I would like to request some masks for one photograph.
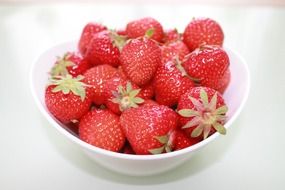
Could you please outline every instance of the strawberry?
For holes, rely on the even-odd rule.
[[[170,29],[165,31],[164,34],[163,42],[166,43],[168,43],[174,41],[180,40],[181,38],[180,34],[179,34],[177,29],[176,28],[174,29]]]
[[[123,79],[127,80],[128,78],[123,70],[121,64],[118,68],[118,76]]]
[[[79,135],[80,139],[94,146],[104,149],[112,151],[117,152],[122,148],[125,142],[125,136],[122,129],[120,125],[119,116],[106,109],[104,110],[94,109],[82,117],[79,124]]]
[[[152,40],[147,37],[141,37],[143,38],[132,39],[124,46],[122,50],[120,59],[123,70],[129,79],[136,84],[140,86],[144,85],[150,82],[154,75],[159,64],[161,64],[161,51],[158,45]]]
[[[137,108],[131,108],[123,112],[120,118],[120,122],[123,129],[128,140],[136,154],[157,154],[170,151],[168,147],[168,137],[171,131],[177,127],[177,114],[171,109],[165,106],[161,105],[155,105],[151,106],[141,106]]]
[[[230,82],[231,75],[230,70],[231,69],[227,69],[223,76],[219,81],[218,83],[217,90],[218,91],[223,94],[224,92],[227,88]]]
[[[144,36],[146,32],[150,29],[154,29],[154,33],[151,37],[151,39],[161,42],[163,38],[164,35],[162,26],[158,21],[153,18],[149,17],[145,17],[147,18],[144,18],[132,21],[127,24],[126,31],[128,37],[131,38],[135,38]]]
[[[114,113],[119,114],[123,111],[132,107],[138,107],[138,104],[140,104],[144,102],[140,94],[140,90],[137,85],[134,84],[127,80],[123,79],[119,77],[114,77],[106,81],[105,85],[103,87],[103,95],[105,99],[105,103],[108,108],[109,109],[114,112]]]
[[[183,42],[178,40],[178,41],[171,42],[166,44],[161,47],[162,53],[162,64],[164,64],[169,61],[174,59],[174,58],[178,57],[180,61],[183,61],[186,55],[190,53],[187,47]]]
[[[148,106],[159,105],[157,102],[151,99],[147,99],[141,104],[139,105],[142,106]]]
[[[84,73],[85,71],[91,67],[91,65],[86,61],[88,60],[83,59],[81,56],[74,52],[67,52],[63,57],[59,57],[55,64],[52,68],[50,73],[52,77],[60,76],[64,76],[68,74],[69,74],[75,77],[79,75]]]
[[[178,130],[173,131],[172,136],[170,138],[172,141],[170,146],[172,147],[172,150],[180,150],[191,146],[201,141],[201,139],[200,138],[196,138],[188,137],[186,133],[180,129]]]
[[[199,84],[203,86],[209,87],[217,90],[219,86],[219,82],[228,68],[230,63],[229,58],[226,52],[221,48],[217,46],[201,46],[203,47],[197,49],[187,56],[188,57],[186,61],[182,64],[186,71],[189,75],[190,76],[198,80]]]
[[[58,120],[64,123],[68,123],[74,120],[79,120],[89,109],[91,105],[92,101],[92,96],[93,94],[91,89],[85,85],[82,81],[83,77],[80,75],[74,79],[70,74],[65,76],[60,76],[51,79],[51,84],[46,88],[45,95],[45,102],[47,107],[51,114],[55,116]]]
[[[180,116],[179,121],[182,126],[182,129],[186,130],[187,134],[190,134],[192,138],[201,137],[206,138],[217,130],[221,134],[226,134],[226,130],[223,125],[226,119],[226,114],[228,109],[224,102],[223,98],[218,92],[213,89],[205,87],[195,87],[190,90],[183,95],[181,97],[178,103],[177,109]]]
[[[154,95],[154,87],[152,83],[150,83],[141,87],[140,96],[142,98],[146,100],[148,99],[152,99]]]
[[[78,47],[81,54],[84,55],[86,51],[90,41],[92,40],[94,34],[95,34],[104,30],[108,30],[106,29],[108,28],[98,23],[88,23],[83,29],[79,42]]]
[[[165,65],[162,65],[158,68],[154,79],[155,95],[155,100],[156,100],[158,104],[162,104],[170,107],[175,105],[177,104],[180,97],[182,95],[187,91],[193,87],[194,87],[194,82],[187,75],[185,71],[178,60],[168,61]]]
[[[123,36],[127,36],[127,33],[125,29],[120,29],[116,30],[116,33],[119,35]]]
[[[108,79],[112,78],[117,75],[117,69],[109,65],[106,64],[102,65],[98,65],[88,70],[84,73],[84,78],[83,80],[86,84],[91,85],[94,93],[93,97],[93,101],[96,105],[100,105],[104,103],[105,100],[103,94],[103,86]]]
[[[143,99],[149,99],[153,98],[154,94],[154,88],[152,84],[153,83],[148,83],[150,84],[147,84],[141,87],[141,91],[140,94]],[[129,80],[128,79],[121,66],[119,66],[118,69],[118,76],[123,79],[125,80]]]
[[[183,34],[183,39],[185,43],[188,47],[190,51],[192,51],[202,45],[215,45],[222,46],[224,38],[224,35],[222,29],[219,24],[215,21],[209,18],[196,18],[198,19],[193,19],[186,27]]]
[[[99,33],[95,34],[90,42],[85,54],[84,53],[84,57],[94,65],[104,64],[108,64],[117,67],[120,63],[119,59],[120,55],[120,50],[125,42],[125,38],[122,36],[120,36],[114,32],[108,31],[107,30]]]

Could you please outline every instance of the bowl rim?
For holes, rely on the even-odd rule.
[[[36,65],[43,55],[52,49],[69,44],[75,43],[75,41],[68,41],[70,42],[59,43],[45,50],[34,60],[32,65],[30,69],[29,76],[30,89],[33,97],[36,103],[37,107],[49,122],[49,123],[70,140],[78,145],[82,146],[84,148],[93,152],[107,156],[113,157],[121,159],[132,160],[155,160],[166,159],[168,158],[186,154],[190,152],[193,152],[203,147],[221,135],[217,132],[212,135],[204,140],[196,144],[186,148],[172,152],[154,155],[139,155],[125,154],[111,151],[96,147],[85,142],[80,139],[69,132],[57,123],[54,119],[45,109],[43,105],[42,105],[34,87],[34,72]],[[234,54],[240,61],[244,68],[246,72],[246,77],[248,81],[246,84],[245,96],[243,98],[240,105],[236,111],[233,115],[227,122],[224,127],[228,129],[240,114],[240,113],[244,107],[249,95],[250,87],[250,75],[249,68],[245,60],[238,52],[227,47],[222,47],[227,51],[229,51]]]

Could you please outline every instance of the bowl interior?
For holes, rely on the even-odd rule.
[[[62,133],[73,141],[88,149],[110,155],[127,158],[132,158],[137,159],[144,158],[148,159],[149,158],[173,156],[176,154],[185,153],[199,148],[203,146],[212,140],[216,138],[220,134],[216,133],[205,140],[195,145],[190,147],[183,150],[161,155],[142,156],[132,155],[127,155],[115,153],[98,148],[90,145],[84,142],[79,139],[69,130],[50,114],[46,107],[44,99],[46,85],[48,84],[48,72],[55,62],[57,58],[57,56],[61,56],[65,53],[69,51],[77,51],[77,44],[74,42],[67,42],[69,43],[60,44],[53,47],[42,54],[34,63],[31,70],[30,75],[30,80],[32,93],[37,105],[41,112],[47,119],[50,123]],[[225,126],[227,129],[239,114],[245,103],[248,96],[250,83],[249,80],[249,71],[247,66],[245,62],[240,55],[233,51],[225,47],[230,59],[231,80],[230,84],[224,94],[224,98],[229,108],[228,115],[228,120]]]

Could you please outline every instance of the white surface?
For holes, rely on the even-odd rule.
[[[109,189],[175,189],[234,189],[284,189],[285,153],[285,129],[283,121],[285,101],[285,83],[284,70],[285,40],[284,36],[285,24],[285,8],[249,7],[206,7],[186,5],[178,6],[160,5],[151,6],[143,5],[137,6],[84,4],[82,5],[73,4],[66,6],[62,5],[24,6],[0,6],[0,87],[1,91],[0,100],[0,116],[1,122],[0,145],[1,154],[0,159],[0,189],[30,189]],[[171,172],[152,177],[128,177],[110,172],[95,164],[82,154],[80,150],[51,127],[38,111],[30,95],[28,75],[31,63],[45,49],[57,43],[76,38],[80,35],[81,28],[87,21],[98,20],[110,26],[119,27],[132,18],[144,15],[154,16],[167,27],[177,26],[181,31],[193,16],[209,16],[219,21],[224,29],[227,46],[240,52],[248,62],[251,72],[251,93],[245,109],[225,137],[218,139],[193,157],[191,162],[186,163]]]
[[[67,52],[73,51],[77,51],[77,47],[78,41],[74,42],[68,42],[56,45],[46,50],[32,65],[30,75],[30,85],[33,97],[40,111],[43,115],[50,123],[56,129],[65,137],[71,140],[74,144],[74,146],[78,146],[92,159],[113,171],[134,176],[144,176],[156,174],[169,170],[181,164],[194,155],[209,143],[221,136],[217,133],[216,133],[205,140],[188,148],[166,154],[154,155],[143,155],[139,156],[137,155],[119,154],[104,150],[93,146],[80,140],[76,135],[65,130],[66,127],[54,118],[46,108],[44,95],[46,86],[48,83],[48,73],[56,61],[56,57],[59,55],[63,55]],[[249,72],[246,62],[235,52],[227,48],[225,48],[230,60],[231,81],[223,96],[229,109],[227,116],[227,122],[224,127],[228,129],[239,115],[245,104],[248,97],[249,89],[250,85]]]

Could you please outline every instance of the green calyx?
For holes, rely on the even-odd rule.
[[[149,28],[145,33],[145,37],[150,38],[153,36],[155,29],[153,28]]]
[[[196,83],[199,83],[200,81],[199,79],[192,77],[189,75],[188,74],[182,65],[182,63],[179,59],[177,55],[174,59],[175,67],[180,71],[182,76],[185,77],[187,77]]]
[[[168,152],[167,153],[172,151],[172,141],[173,141],[171,133],[161,136],[155,136],[154,138],[159,141],[162,145],[162,146],[158,148],[151,149],[148,151],[152,154],[160,154],[164,152]]]
[[[85,88],[87,85],[81,81],[84,77],[81,75],[80,75],[75,78],[74,79],[71,75],[67,74],[66,76],[58,76],[55,78],[51,78],[50,80],[50,84],[52,85],[56,85],[56,87],[52,89],[52,92],[60,92],[60,91],[64,94],[68,94],[71,92],[75,95],[80,96],[80,97],[83,102],[86,96],[86,92]]]
[[[125,45],[127,41],[127,37],[125,36],[120,35],[115,32],[116,31],[111,30],[110,33],[110,37],[114,46],[115,46],[121,51],[124,46]]]
[[[226,114],[228,110],[227,106],[225,105],[218,108],[216,107],[217,105],[217,95],[218,97],[217,91],[213,96],[210,101],[206,92],[202,87],[200,91],[200,96],[199,100],[194,98],[190,96],[189,98],[193,104],[195,108],[196,109],[183,109],[178,111],[179,115],[180,115],[184,117],[192,117],[192,119],[181,128],[184,129],[192,127],[195,127],[191,134],[191,137],[197,137],[201,135],[203,132],[203,137],[205,140],[208,136],[210,132],[212,127],[221,134],[226,134],[226,130],[222,124],[225,122],[226,118]]]
[[[120,111],[123,111],[129,108],[134,108],[138,107],[138,104],[140,104],[144,102],[144,99],[136,96],[140,93],[140,89],[133,89],[131,83],[129,82],[128,81],[125,89],[122,85],[118,86],[118,90],[112,92],[114,96],[114,97],[112,100],[112,102],[119,104]]]
[[[69,60],[69,56],[70,55],[66,54],[62,57],[63,58],[59,57],[56,63],[52,68],[50,73],[51,75],[51,77],[62,76],[66,76],[68,73],[67,67],[72,66],[76,65],[75,64],[75,63]]]
[[[182,65],[181,61],[179,59],[177,55],[174,60],[176,68],[180,71],[182,76],[185,76],[189,77],[186,71]]]

